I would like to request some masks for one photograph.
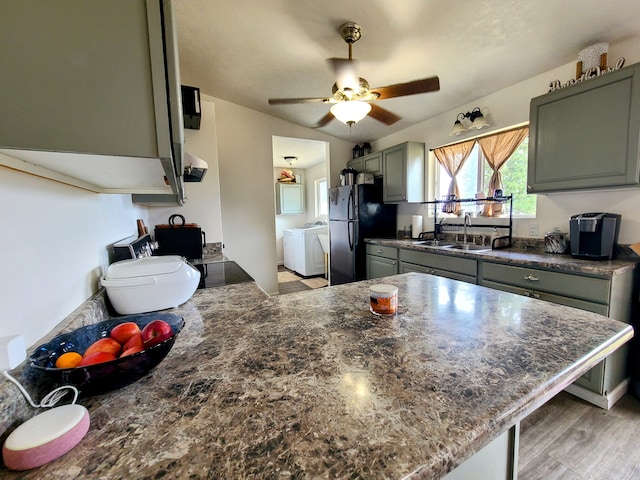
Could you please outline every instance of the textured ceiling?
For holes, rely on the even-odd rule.
[[[325,59],[348,56],[348,50],[337,29],[345,21],[355,21],[363,27],[363,36],[353,47],[353,57],[359,60],[359,75],[376,87],[439,75],[441,91],[379,101],[380,106],[401,116],[402,120],[391,126],[386,126],[371,118],[365,118],[351,129],[335,119],[320,131],[357,143],[374,140],[475,100],[486,95],[577,59],[579,51],[597,42],[617,43],[640,34],[640,0],[539,0],[533,1],[503,0],[220,0],[175,0],[182,78],[182,83],[199,87],[203,93],[311,128],[327,113],[329,106],[321,104],[269,106],[268,98],[330,96],[335,77]]]

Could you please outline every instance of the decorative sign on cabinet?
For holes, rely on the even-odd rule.
[[[640,182],[640,158],[639,154],[640,124],[640,64],[636,64],[532,99],[530,106],[530,132],[527,192],[534,193],[609,187],[637,186]]]

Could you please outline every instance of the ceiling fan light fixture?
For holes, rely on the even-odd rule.
[[[343,101],[332,106],[330,110],[334,117],[340,121],[348,125],[352,125],[363,119],[371,110],[371,105],[362,101]]]

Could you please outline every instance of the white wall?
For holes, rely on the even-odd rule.
[[[146,209],[132,204],[130,195],[101,195],[5,168],[0,166],[0,215],[2,222],[0,241],[0,337],[24,333],[26,345],[32,345],[52,329],[98,289],[98,281],[108,246],[121,239],[137,234],[136,219],[148,221]]]
[[[208,170],[202,182],[185,182],[185,189],[187,200],[185,205],[172,207],[149,207],[149,230],[153,234],[155,224],[166,224],[170,215],[175,214],[183,215],[187,223],[198,223],[205,233],[207,243],[223,242],[221,211],[220,185],[216,131],[215,105],[212,98],[201,95],[201,125],[199,130],[185,129],[185,151],[206,161],[208,165]]]
[[[575,77],[575,63],[569,63],[553,70],[458,107],[444,114],[373,142],[373,149],[380,150],[407,141],[417,141],[426,143],[427,149],[470,138],[475,134],[471,133],[452,138],[448,134],[458,113],[468,111],[477,106],[488,109],[488,121],[493,127],[480,131],[484,134],[528,121],[529,117],[529,103],[531,98],[547,93],[549,83],[557,79],[563,82]],[[560,226],[563,231],[568,231],[569,219],[572,214],[594,211],[602,211],[621,214],[622,218],[619,242],[625,244],[640,242],[640,213],[636,206],[640,204],[640,189],[619,189],[606,191],[584,191],[541,195],[537,196],[537,219],[514,219],[514,235],[520,237],[529,237],[529,222],[539,223],[539,237],[543,237],[546,232]],[[621,43],[609,46],[609,65],[613,65],[618,57],[625,57],[627,66],[640,61],[640,36]],[[427,205],[407,205],[399,207],[398,227],[411,224],[411,215],[420,214],[427,218]]]
[[[321,221],[328,221],[328,215],[322,215],[316,216],[315,207],[315,181],[320,179],[327,178],[327,186],[329,187],[330,183],[327,177],[327,164],[318,164],[314,166],[306,169],[306,178],[305,182],[306,200],[308,207],[306,210],[307,217],[305,222],[310,223]],[[328,191],[324,193],[328,196]]]
[[[312,129],[300,126],[215,98],[222,215],[222,225],[224,233],[225,253],[229,258],[239,263],[267,293],[274,294],[278,292],[277,281],[277,266],[275,218],[275,194],[273,180],[272,135],[325,141],[329,142],[330,176],[336,178],[351,157],[352,146],[349,142],[332,137]]]

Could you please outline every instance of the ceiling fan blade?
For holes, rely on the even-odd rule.
[[[320,128],[326,125],[330,122],[335,118],[331,112],[329,112],[319,120],[315,126],[315,128]]]
[[[371,92],[378,95],[378,100],[411,95],[437,91],[440,89],[439,78],[436,76],[418,80],[371,89]]]
[[[392,112],[380,107],[374,103],[370,103],[371,109],[368,115],[377,120],[387,125],[391,125],[395,123],[401,119],[401,117]]]
[[[356,72],[358,62],[352,59],[336,58],[330,58],[328,61],[336,76],[336,84],[339,90],[344,91],[348,89],[354,91],[358,91],[359,87],[359,78]]]
[[[327,103],[331,103],[332,99],[328,98],[276,98],[272,99],[269,99],[268,102],[270,105],[285,104],[297,104],[320,103],[324,104]]]

